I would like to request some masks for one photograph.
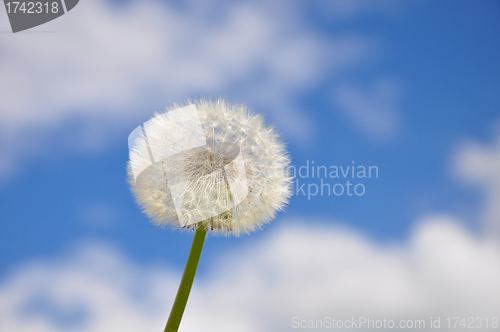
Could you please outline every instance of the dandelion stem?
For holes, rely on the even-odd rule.
[[[181,281],[170,315],[165,328],[164,332],[176,332],[179,327],[191,289],[198,265],[207,231],[206,227],[203,226],[197,227],[189,254],[184,272]]]

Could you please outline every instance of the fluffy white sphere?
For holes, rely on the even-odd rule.
[[[287,171],[290,160],[285,147],[272,127],[265,125],[262,116],[250,113],[244,105],[229,105],[224,100],[213,101],[201,100],[181,108],[174,106],[169,112],[157,114],[129,136],[130,160],[128,165],[129,181],[137,201],[144,211],[159,226],[186,227],[192,229],[203,226],[212,231],[237,235],[255,230],[272,219],[277,211],[282,209],[290,197],[292,180]]]

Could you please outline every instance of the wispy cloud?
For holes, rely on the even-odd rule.
[[[402,97],[402,91],[401,84],[394,79],[384,78],[376,80],[370,87],[361,87],[357,85],[347,84],[337,87],[334,91],[334,98],[335,110],[339,110],[354,126],[358,130],[370,138],[382,141],[386,141],[394,138],[402,131],[403,122],[399,103]]]
[[[479,187],[484,195],[481,219],[485,224],[489,235],[494,235],[500,239],[500,126],[497,126],[493,142],[487,144],[471,140],[467,140],[460,145],[454,157],[454,171],[458,178],[467,184]]]

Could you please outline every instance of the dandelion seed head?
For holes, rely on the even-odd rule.
[[[212,232],[237,235],[253,231],[273,219],[277,211],[282,210],[290,198],[292,178],[287,171],[290,160],[285,146],[274,129],[266,125],[262,116],[251,112],[243,105],[231,105],[222,100],[200,100],[183,107],[175,106],[165,113],[158,113],[141,127],[133,131],[129,139],[130,155],[128,172],[131,189],[138,203],[154,223],[160,226],[182,227],[192,229],[203,226]]]

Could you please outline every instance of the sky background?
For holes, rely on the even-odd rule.
[[[284,137],[294,166],[378,166],[378,178],[322,179],[329,184],[362,183],[365,195],[307,195],[307,187],[321,184],[318,178],[298,178],[306,193],[296,192],[286,209],[262,230],[238,238],[208,236],[181,330],[188,331],[294,331],[292,319],[307,320],[360,317],[427,320],[441,316],[441,325],[450,316],[500,318],[500,40],[500,3],[496,1],[246,1],[83,1],[58,20],[12,35],[5,9],[0,10],[0,331],[161,331],[166,321],[191,244],[192,233],[155,228],[135,204],[126,181],[127,135],[156,112],[189,99],[221,97],[261,113]]]

